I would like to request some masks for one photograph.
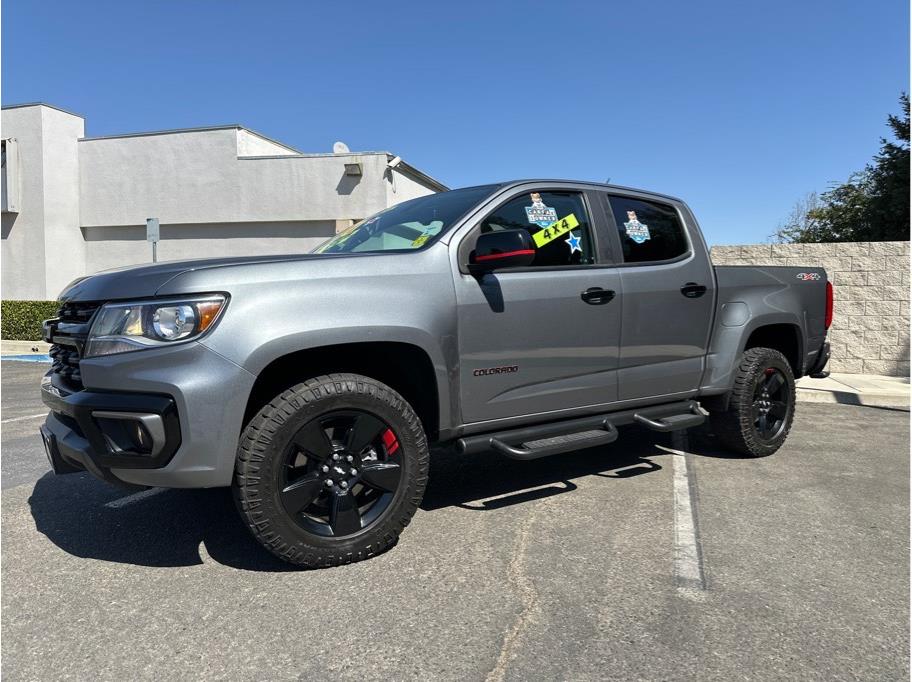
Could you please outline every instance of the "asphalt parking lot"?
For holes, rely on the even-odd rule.
[[[522,464],[492,455],[463,457],[436,452],[424,504],[395,548],[374,560],[317,572],[293,570],[264,553],[246,533],[225,490],[122,492],[82,474],[55,477],[48,472],[37,431],[42,411],[36,387],[45,366],[3,362],[2,503],[2,672],[4,679],[135,679],[205,677],[236,679],[454,679],[465,680],[592,679],[908,679],[909,670],[909,413],[901,410],[801,403],[791,436],[781,452],[764,459],[739,459],[719,450],[708,431],[690,432],[685,441],[629,426],[612,446]],[[681,580],[680,466],[685,467],[701,573],[699,584]]]

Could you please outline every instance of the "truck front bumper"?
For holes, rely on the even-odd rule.
[[[83,360],[79,363],[85,389],[69,393],[51,372],[41,382],[42,401],[52,410],[40,430],[48,458],[57,474],[85,470],[110,483],[146,486],[179,487],[214,487],[230,485],[236,450],[247,399],[254,382],[253,375],[198,343]]]
[[[166,466],[180,446],[181,438],[179,419],[174,401],[170,396],[132,393],[116,393],[85,390],[67,394],[54,384],[54,376],[49,374],[41,381],[42,400],[52,410],[40,430],[49,460],[55,473],[67,473],[74,470],[84,469],[109,482],[119,482],[109,473],[112,468],[135,469],[152,469]]]

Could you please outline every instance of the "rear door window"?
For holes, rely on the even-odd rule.
[[[536,253],[532,266],[552,267],[594,263],[594,249],[591,237],[589,216],[581,193],[566,191],[542,191],[525,193],[511,200],[486,217],[481,224],[481,233],[510,229],[521,229],[529,231]]]
[[[688,244],[684,227],[676,210],[671,205],[620,196],[612,195],[608,199],[618,231],[625,263],[640,263],[672,260],[688,253]]]

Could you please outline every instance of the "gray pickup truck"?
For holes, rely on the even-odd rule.
[[[683,201],[656,193],[594,183],[538,180],[471,187],[407,201],[365,219],[307,254],[173,262],[108,271],[75,281],[62,294],[59,316],[44,323],[54,365],[42,381],[42,398],[51,411],[40,431],[55,473],[86,471],[112,484],[185,488],[231,486],[244,523],[265,547],[286,561],[305,566],[327,566],[364,559],[392,547],[423,499],[432,444],[526,460],[612,443],[621,425],[636,423],[660,432],[688,428],[709,419],[716,434],[733,451],[754,457],[772,454],[783,444],[793,420],[796,376],[822,375],[830,353],[826,335],[832,316],[832,290],[822,269],[810,267],[713,267],[695,218]]]

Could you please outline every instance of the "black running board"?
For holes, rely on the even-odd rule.
[[[703,422],[704,417],[695,401],[680,401],[661,405],[529,426],[504,431],[465,436],[456,440],[456,449],[461,454],[474,454],[493,450],[513,459],[530,460],[607,444],[618,438],[617,426],[639,422],[657,430],[670,430],[698,425]]]
[[[634,421],[653,430],[661,432],[668,432],[685,429],[701,425],[705,420],[705,416],[696,403],[693,403],[689,412],[685,413],[671,415],[666,417],[658,418],[651,418],[642,413],[638,413],[634,414]]]
[[[617,430],[612,424],[605,422],[603,428],[560,435],[525,442],[518,446],[513,446],[506,443],[494,436],[489,438],[490,447],[496,451],[510,458],[524,460],[536,459],[566,452],[585,449],[614,442],[618,436]]]

